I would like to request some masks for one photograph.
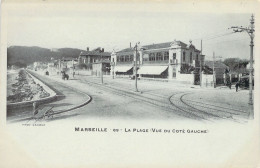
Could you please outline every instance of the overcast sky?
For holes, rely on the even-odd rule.
[[[171,8],[170,4],[158,5],[154,4],[150,5],[144,4],[116,4],[108,4],[87,4],[74,6],[50,5],[18,5],[12,5],[8,11],[8,17],[7,28],[8,32],[7,41],[8,46],[18,45],[27,46],[37,46],[49,48],[61,48],[66,47],[84,49],[89,46],[91,50],[96,47],[103,47],[106,51],[119,50],[128,47],[130,42],[134,43],[140,41],[142,45],[157,43],[174,41],[174,39],[182,41],[188,45],[190,39],[196,48],[200,49],[200,39],[203,38],[203,52],[208,60],[212,59],[212,55],[213,51],[224,59],[230,57],[249,58],[249,36],[245,33],[226,34],[232,32],[229,28],[232,26],[248,26],[251,13],[225,13],[221,12],[217,13],[207,12],[182,12],[185,10],[173,10],[177,7]]]

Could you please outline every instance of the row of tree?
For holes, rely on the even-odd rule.
[[[229,67],[229,72],[236,73],[244,73],[246,72],[246,68],[249,63],[249,60],[236,58],[228,58],[223,61],[223,62],[225,65]]]
[[[246,68],[249,63],[249,61],[245,59],[233,58],[226,58],[222,63],[229,67],[228,68],[225,73],[245,73],[247,72]],[[198,74],[198,69],[196,69],[192,66],[188,64],[182,64],[181,69],[181,73],[188,74],[190,74],[192,72],[197,72]],[[207,74],[212,74],[213,72],[211,68],[206,65],[202,67],[202,71]]]

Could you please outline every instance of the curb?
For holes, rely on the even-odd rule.
[[[39,105],[46,103],[47,103],[56,99],[57,97],[57,93],[51,89],[48,85],[41,80],[36,77],[30,73],[26,70],[25,70],[27,74],[35,78],[41,82],[42,84],[46,85],[49,89],[55,93],[54,95],[47,97],[36,100],[30,101],[19,102],[15,103],[11,103],[7,104],[7,109],[14,109],[22,107],[26,107],[33,106],[31,105],[35,102]],[[51,94],[50,92],[49,94]]]
[[[65,87],[71,88],[72,90],[76,90],[78,92],[87,96],[88,96],[88,100],[83,103],[80,104],[75,106],[68,109],[60,110],[56,111],[52,111],[55,112],[51,115],[55,115],[67,112],[73,110],[74,110],[86,105],[92,101],[92,97],[89,95],[83,92],[71,87],[66,85]],[[33,117],[26,117],[28,118],[17,119],[19,120],[8,121],[11,123],[19,122],[21,121],[33,119]],[[46,82],[45,85],[47,85]],[[40,78],[39,80],[41,81]],[[58,82],[57,80],[56,82]],[[55,97],[56,99],[56,96]]]

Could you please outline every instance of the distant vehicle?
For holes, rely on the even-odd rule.
[[[246,88],[244,89],[249,88],[249,75],[245,75],[247,76],[243,76],[240,78],[239,85],[240,83],[239,87],[242,88]],[[252,80],[252,84],[254,87],[254,76]]]
[[[69,79],[69,75],[67,74],[63,71],[61,72],[62,74],[62,78],[63,80],[67,79],[68,80]]]

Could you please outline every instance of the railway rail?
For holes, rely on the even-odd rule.
[[[129,91],[128,92],[129,88],[124,87],[120,86],[120,88],[109,85],[103,85],[98,82],[100,81],[92,81],[84,79],[88,84],[93,84],[98,85],[104,88],[112,90],[115,94],[131,97],[153,105],[159,106],[163,108],[167,108],[168,112],[173,110],[179,115],[184,116],[190,118],[194,118],[202,120],[212,121],[220,119],[229,120],[236,122],[243,123],[247,122],[245,119],[248,113],[248,112],[237,109],[226,107],[219,106],[192,100],[184,99],[184,95],[193,94],[189,92],[178,92],[174,93],[169,96],[166,96],[148,92],[143,93],[145,94],[140,94]],[[165,104],[165,99],[168,99],[169,103],[170,103],[171,107],[166,102]],[[157,99],[161,97],[161,100]]]
[[[245,123],[246,121],[242,119],[237,119],[232,116],[246,116],[247,112],[241,110],[225,107],[200,102],[193,100],[184,99],[185,96],[193,93],[187,92],[177,92],[173,93],[171,92],[167,95],[162,95],[148,92],[144,92],[143,94],[139,93],[129,90],[129,87],[124,87],[120,86],[120,87],[112,85],[105,84],[101,84],[99,80],[91,78],[91,80],[85,79],[81,79],[80,81],[94,87],[98,86],[99,89],[103,91],[108,91],[113,94],[125,97],[131,98],[136,101],[141,101],[150,105],[154,106],[159,107],[170,113],[174,112],[174,114],[191,119],[195,119],[196,120],[213,122],[216,120],[222,119],[241,123]],[[75,87],[74,90],[78,90]],[[60,83],[62,82],[57,82]]]

